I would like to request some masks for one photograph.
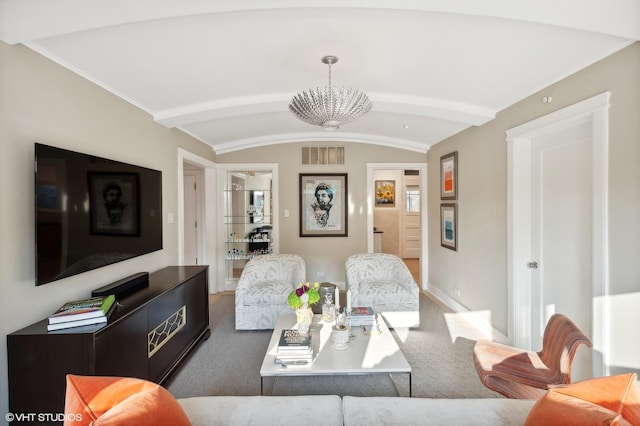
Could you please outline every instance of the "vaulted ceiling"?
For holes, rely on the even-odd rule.
[[[211,146],[218,154],[267,144],[306,141],[354,141],[389,145],[425,153],[430,146],[471,126],[481,125],[495,118],[496,113],[518,101],[640,39],[640,3],[636,0],[546,0],[530,1],[498,0],[341,0],[332,1],[264,0],[231,1],[227,0],[0,0],[0,41],[23,44],[148,112],[159,124],[180,129]],[[302,122],[289,112],[288,103],[295,93],[327,84],[327,66],[319,62],[323,55],[337,55],[340,61],[332,67],[332,84],[360,89],[369,95],[374,108],[362,118],[331,132]]]

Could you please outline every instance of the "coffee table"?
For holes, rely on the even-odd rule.
[[[331,334],[333,323],[328,323],[321,320],[321,315],[315,315],[311,327],[314,358],[312,363],[304,365],[284,365],[275,363],[279,338],[283,329],[296,329],[296,315],[284,315],[279,317],[274,330],[260,370],[261,380],[261,395],[263,395],[264,377],[298,376],[351,375],[358,375],[404,373],[409,374],[409,396],[412,397],[411,374],[411,368],[381,316],[377,318],[379,334],[365,335],[361,327],[354,327],[351,331],[352,336],[348,349],[342,350],[334,349],[332,345]]]

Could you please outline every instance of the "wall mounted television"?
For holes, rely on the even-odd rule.
[[[35,252],[36,285],[40,285],[162,249],[162,175],[160,171],[37,143],[35,147]]]

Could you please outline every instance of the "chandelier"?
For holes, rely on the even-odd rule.
[[[326,130],[337,130],[341,124],[348,123],[362,117],[372,108],[372,104],[367,95],[360,91],[345,87],[336,88],[331,85],[331,65],[338,61],[338,57],[329,55],[321,58],[321,62],[328,65],[328,85],[323,88],[318,87],[295,95],[289,105],[289,110],[304,122],[322,127]]]

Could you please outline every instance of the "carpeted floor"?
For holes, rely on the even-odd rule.
[[[177,398],[210,395],[260,395],[260,367],[269,342],[272,331],[236,331],[234,325],[234,295],[225,295],[218,298],[211,306],[211,337],[199,346],[167,385],[168,390]],[[501,397],[496,393],[488,390],[480,383],[473,365],[472,350],[475,341],[465,337],[452,337],[452,315],[446,313],[426,295],[420,294],[421,327],[409,330],[399,329],[392,332],[412,369],[413,397],[450,398],[470,398]],[[404,374],[392,375],[302,377],[265,378],[265,394],[281,395],[312,394],[327,394],[363,396],[408,396],[408,376]]]

